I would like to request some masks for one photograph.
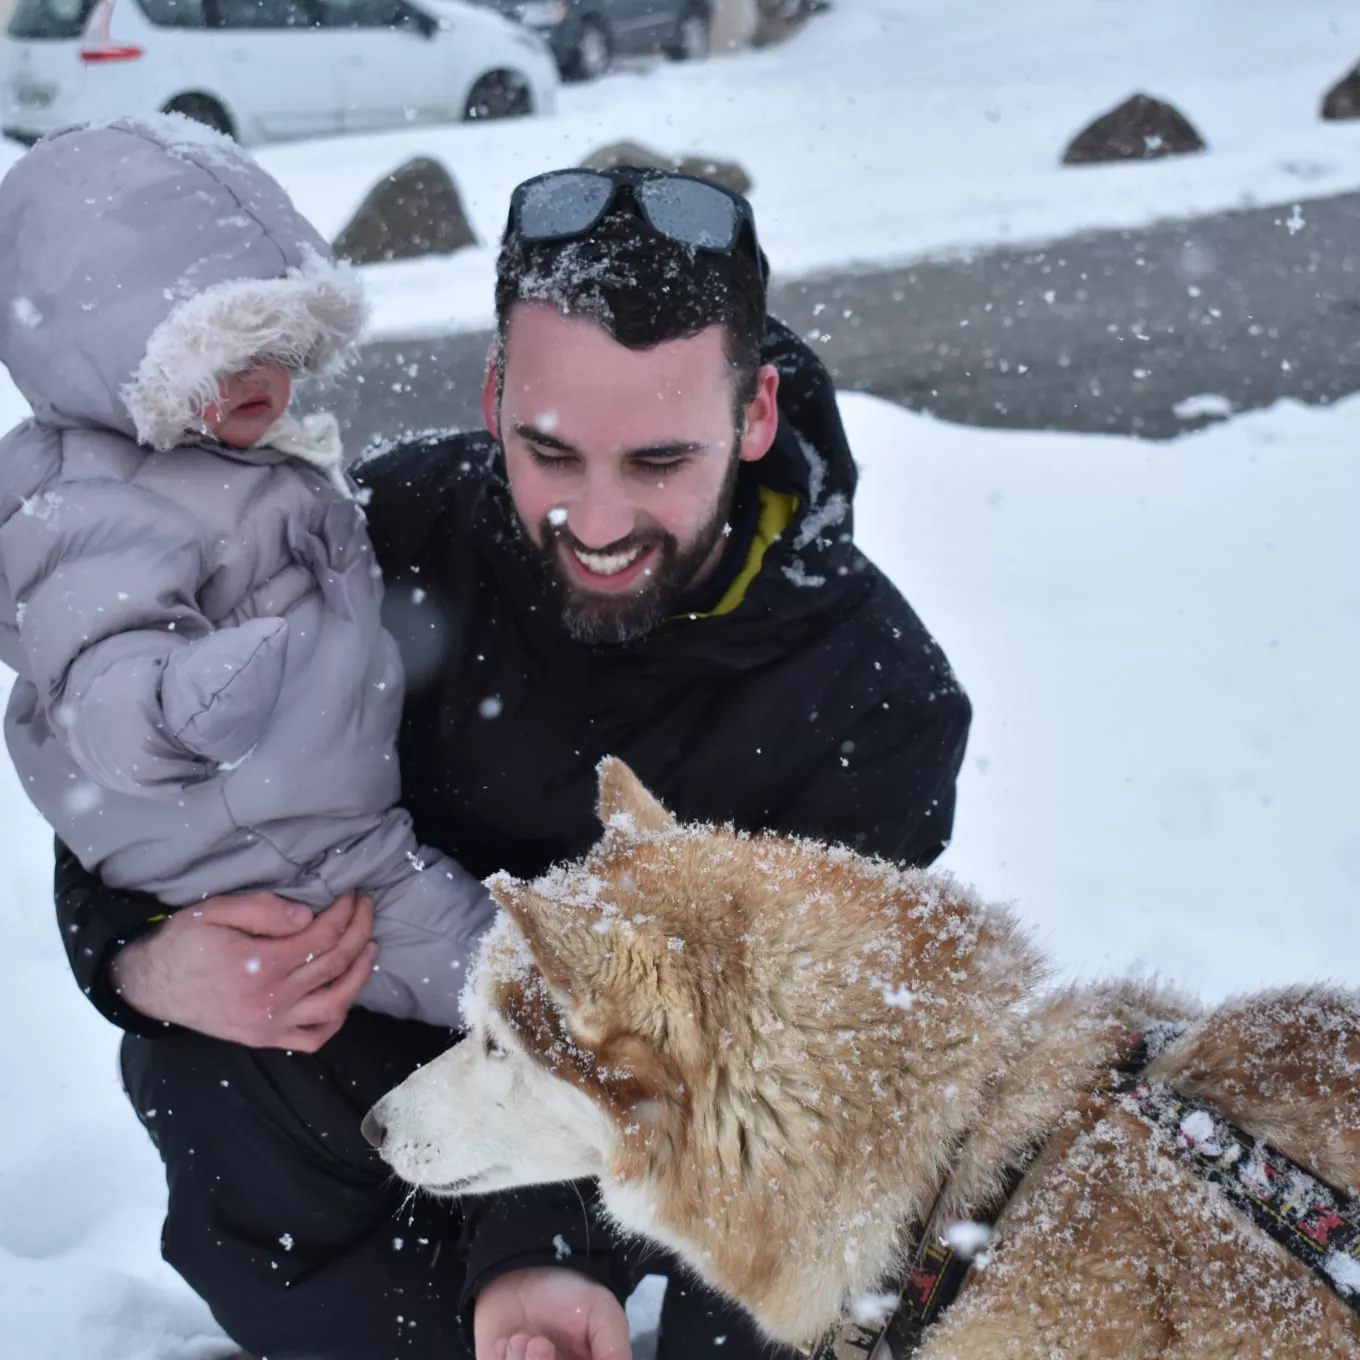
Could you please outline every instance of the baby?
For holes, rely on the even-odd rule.
[[[174,908],[232,891],[267,889],[319,909],[352,888],[373,897],[379,960],[359,1003],[399,1016],[456,1026],[464,963],[493,914],[485,890],[451,859],[417,844],[400,798],[396,740],[404,687],[395,643],[380,625],[381,577],[346,473],[334,418],[287,415],[296,375],[333,376],[353,353],[365,316],[359,286],[275,183],[229,140],[173,116],[72,129],[43,141],[0,183],[0,355],[34,414],[0,443],[0,659],[18,673],[4,723],[10,755],[33,802],[82,862],[112,886],[146,890]]]

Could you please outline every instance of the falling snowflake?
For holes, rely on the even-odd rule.
[[[1334,1250],[1327,1258],[1324,1264],[1324,1269],[1343,1294],[1360,1293],[1360,1260]]]
[[[968,1221],[959,1221],[949,1225],[944,1234],[947,1243],[953,1251],[966,1259],[974,1257],[988,1245],[992,1236],[991,1229],[985,1224]]]
[[[95,810],[101,802],[103,795],[100,787],[89,781],[80,781],[67,791],[63,798],[64,809],[72,816],[83,816]]]
[[[22,296],[14,299],[11,305],[12,314],[20,324],[30,329],[36,328],[41,324],[43,317],[31,299]]]

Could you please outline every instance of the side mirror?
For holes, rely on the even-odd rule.
[[[417,34],[427,40],[433,39],[440,30],[440,22],[424,10],[412,5],[398,4],[396,8],[394,26]]]

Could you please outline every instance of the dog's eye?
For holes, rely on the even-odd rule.
[[[497,1059],[507,1057],[508,1050],[494,1036],[490,1031],[485,1031],[483,1040],[484,1052],[487,1057]]]

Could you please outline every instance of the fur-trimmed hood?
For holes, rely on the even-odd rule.
[[[304,373],[330,377],[345,365],[366,319],[359,283],[269,176],[230,140],[174,114],[73,128],[42,141],[12,168],[0,188],[0,356],[40,422],[60,428],[96,426],[118,430],[155,449],[195,440],[194,425],[220,378],[266,356]]]

